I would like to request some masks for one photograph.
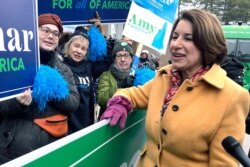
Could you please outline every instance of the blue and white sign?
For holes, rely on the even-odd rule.
[[[175,17],[178,6],[178,4],[179,0],[134,0],[134,2],[146,9],[150,10],[152,12],[162,18],[171,22],[174,22]]]
[[[54,13],[60,16],[64,25],[81,24],[90,24],[89,19],[93,18],[95,17],[95,13],[97,10],[101,18],[102,23],[110,23],[125,22],[130,8],[131,2],[131,0],[39,0],[38,3],[38,10],[39,14],[46,13]]]
[[[1,84],[0,89],[0,101],[14,96],[22,92],[27,89],[32,87],[34,78],[38,67],[38,52],[37,31],[37,0],[1,0],[0,3],[0,80]]]
[[[169,38],[173,24],[173,23],[156,15],[152,12],[140,6],[134,2],[132,2],[130,10],[127,19],[123,33],[123,35],[124,35],[131,39],[149,47],[163,54],[166,52]]]

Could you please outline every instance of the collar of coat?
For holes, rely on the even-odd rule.
[[[226,78],[226,73],[218,64],[214,64],[208,71],[207,73],[206,73],[201,77],[202,79],[203,80],[209,84],[219,89],[222,89],[224,86]],[[163,67],[158,70],[158,75],[167,74],[171,74],[171,69],[173,68],[171,64]]]

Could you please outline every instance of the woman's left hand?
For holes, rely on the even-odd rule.
[[[127,108],[120,104],[112,104],[114,105],[110,105],[103,114],[104,115],[102,115],[100,120],[106,119],[110,119],[110,126],[115,126],[119,121],[120,123],[120,127],[122,130],[125,126],[126,121],[128,113]]]
[[[21,95],[16,98],[19,103],[27,106],[31,104],[32,100],[31,91],[29,88],[28,90],[24,90],[26,91]]]

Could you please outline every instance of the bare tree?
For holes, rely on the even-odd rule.
[[[179,11],[181,11],[187,9],[195,8],[208,10],[212,12],[220,18],[222,22],[229,23],[230,21],[234,21],[236,22],[241,21],[245,22],[250,21],[250,0],[202,0],[179,0]]]

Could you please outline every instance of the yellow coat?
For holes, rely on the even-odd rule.
[[[231,167],[239,166],[239,163],[226,152],[222,146],[221,143],[224,138],[230,135],[242,143],[245,133],[245,120],[249,110],[250,102],[249,93],[244,89],[226,76],[226,72],[221,69],[219,65],[213,65],[209,71],[199,81],[193,82],[189,80],[184,81],[176,93],[169,105],[162,119],[160,116],[160,111],[163,104],[163,100],[166,93],[169,88],[170,78],[170,71],[172,64],[159,69],[155,78],[144,85],[139,87],[134,87],[126,89],[119,89],[115,95],[121,95],[126,97],[131,100],[134,108],[147,108],[146,121],[145,125],[147,136],[147,141],[141,155],[138,165],[140,167]]]

